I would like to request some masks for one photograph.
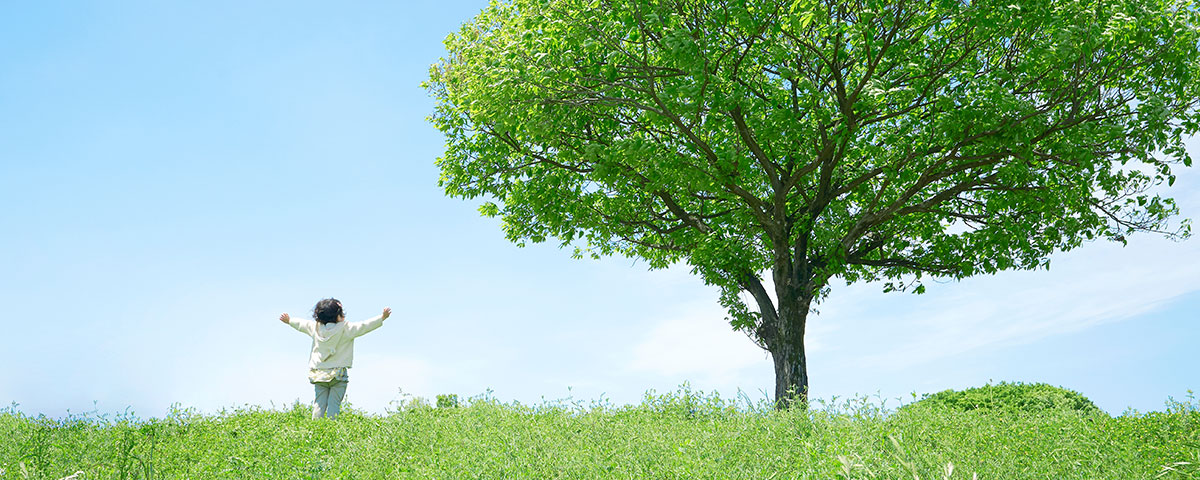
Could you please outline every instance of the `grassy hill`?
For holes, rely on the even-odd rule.
[[[624,406],[555,404],[532,407],[477,398],[460,406],[413,404],[384,416],[350,410],[335,421],[312,421],[305,405],[279,411],[246,407],[208,416],[181,409],[162,419],[119,417],[32,418],[9,409],[0,413],[0,479],[60,478],[82,471],[76,479],[379,478],[550,479],[636,478],[855,479],[1099,479],[1200,478],[1200,402],[1170,402],[1164,411],[1113,417],[1097,410],[1048,409],[1044,411],[923,407],[890,411],[862,398],[835,405],[817,404],[807,410],[773,411],[766,405],[737,405],[718,397],[684,390],[663,395],[648,394],[642,405]]]

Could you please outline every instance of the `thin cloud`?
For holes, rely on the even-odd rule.
[[[1026,344],[1049,336],[1072,333],[1146,314],[1186,294],[1200,290],[1200,269],[1182,268],[1178,265],[1200,265],[1200,244],[1154,240],[1132,243],[1128,248],[1107,244],[1090,245],[1057,258],[1050,271],[1010,272],[932,288],[926,303],[889,320],[893,342],[875,344],[861,350],[879,352],[861,357],[857,362],[861,367],[898,369],[983,348]],[[879,320],[859,317],[844,321],[867,325],[876,324]],[[881,301],[875,305],[883,313],[888,307]]]

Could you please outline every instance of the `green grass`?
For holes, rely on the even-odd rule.
[[[808,410],[773,411],[764,404],[750,406],[684,389],[664,395],[648,395],[639,406],[584,405],[565,402],[532,407],[477,398],[440,408],[414,403],[383,416],[349,410],[335,421],[308,419],[309,410],[300,404],[285,410],[246,408],[206,416],[179,409],[162,419],[92,416],[53,419],[25,416],[10,408],[0,412],[0,479],[61,478],[81,470],[78,479],[367,478],[592,478],[901,479],[1099,479],[1200,478],[1200,404],[1191,396],[1184,402],[1169,401],[1164,411],[1113,417],[1101,412],[1058,409],[1036,412],[998,409],[908,408],[891,411],[863,398],[832,405],[818,403]]]

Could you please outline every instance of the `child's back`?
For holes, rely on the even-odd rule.
[[[289,325],[298,330],[309,335],[313,340],[309,364],[309,369],[323,369],[352,366],[353,356],[354,339],[380,327],[385,317],[380,315],[361,322],[339,322],[323,324],[312,320],[290,320]]]

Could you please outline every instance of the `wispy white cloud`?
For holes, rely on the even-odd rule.
[[[860,357],[857,362],[861,367],[898,369],[987,347],[1024,344],[1055,335],[1077,332],[1108,323],[1125,320],[1147,313],[1183,295],[1200,290],[1200,268],[1180,268],[1184,265],[1200,265],[1200,243],[1175,243],[1159,239],[1136,239],[1126,248],[1110,244],[1086,245],[1077,251],[1057,256],[1050,271],[1007,272],[994,276],[974,278],[958,283],[932,286],[928,295],[898,301],[881,298],[873,302],[874,314],[858,311],[854,318],[838,319],[843,322],[877,328],[892,333],[859,350],[876,352]],[[889,302],[912,304],[910,308],[889,308]]]
[[[1178,267],[1182,265],[1200,265],[1200,242],[1179,243],[1145,237],[1133,239],[1128,247],[1098,242],[1055,257],[1051,270],[1009,272],[944,284],[932,284],[927,295],[884,294],[880,285],[869,284],[838,288],[808,320],[806,350],[837,362],[843,355],[847,366],[896,370],[985,348],[1024,344],[1054,335],[1067,334],[1145,314],[1181,296],[1200,289],[1200,269]],[[724,322],[725,312],[713,302],[695,302],[673,317],[651,320],[653,325],[629,351],[628,370],[726,385],[753,369],[769,365],[769,356]]]

